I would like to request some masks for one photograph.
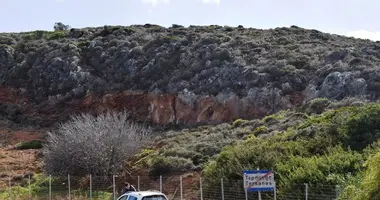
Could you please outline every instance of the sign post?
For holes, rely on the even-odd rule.
[[[262,200],[261,196],[261,192],[259,190],[258,195],[258,200]],[[256,169],[259,170],[259,168]]]
[[[259,200],[261,200],[261,191],[273,191],[275,196],[276,196],[276,186],[274,178],[274,175],[272,170],[245,170],[244,172],[243,170],[244,189],[248,192],[258,192],[259,196]]]

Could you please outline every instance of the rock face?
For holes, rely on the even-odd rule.
[[[352,96],[376,100],[380,94],[380,43],[344,37],[295,27],[266,30],[211,26],[191,26],[187,28],[176,26],[168,28],[147,24],[142,26],[116,27],[102,27],[50,32],[38,31],[23,33],[0,33],[0,117],[19,123],[44,126],[49,126],[60,120],[64,120],[71,114],[83,111],[97,113],[109,109],[128,109],[136,120],[150,122],[161,125],[175,124],[180,125],[189,125],[226,122],[239,118],[257,118],[283,109],[294,108],[313,98],[322,97],[339,100]]]
[[[134,114],[136,119],[140,121],[147,120],[159,125],[176,124],[180,124],[193,125],[207,123],[219,123],[233,120],[241,117],[248,118],[264,117],[271,109],[290,108],[295,104],[302,104],[302,96],[298,97],[288,97],[282,98],[283,102],[280,102],[281,97],[277,100],[276,105],[270,105],[266,103],[260,103],[260,99],[253,95],[258,95],[252,91],[252,96],[248,96],[240,99],[233,92],[227,95],[209,96],[199,96],[192,93],[181,93],[177,95],[167,94],[142,93],[136,92],[122,92],[113,94],[109,94],[97,99],[94,95],[90,95],[85,98],[82,109],[88,111],[94,111],[98,113],[102,112],[108,109],[114,109],[119,110],[126,109],[130,111]],[[272,96],[269,96],[269,97],[261,102],[268,102]],[[270,108],[273,106],[279,107],[277,108]],[[293,102],[289,101],[291,98]]]

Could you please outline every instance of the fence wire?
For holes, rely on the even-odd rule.
[[[80,177],[67,175],[68,176],[56,177],[49,176],[41,177],[29,177],[21,181],[16,182],[9,180],[9,183],[0,186],[0,199],[9,200],[26,200],[61,200],[65,199],[78,200],[83,200],[87,199],[94,200],[115,200],[120,196],[124,186],[124,182],[128,181],[139,191],[153,190],[160,191],[167,195],[169,200],[260,200],[270,200],[274,199],[279,200],[333,200],[337,199],[339,191],[337,186],[332,185],[299,184],[293,185],[283,185],[276,190],[276,195],[274,191],[250,192],[247,193],[243,187],[243,180],[217,180],[211,185],[206,185],[201,177],[195,177],[196,175],[169,177],[160,176],[156,177],[140,176],[130,176],[126,177],[116,176],[109,176],[105,177],[88,175]],[[347,200],[353,198],[346,195]]]

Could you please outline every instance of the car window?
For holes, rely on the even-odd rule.
[[[137,200],[138,198],[134,196],[129,196],[129,199],[127,200]]]
[[[160,195],[151,195],[149,196],[143,197],[142,200],[168,200],[164,197],[166,196]]]
[[[130,195],[126,195],[124,196],[117,199],[118,200],[127,200],[129,196]]]

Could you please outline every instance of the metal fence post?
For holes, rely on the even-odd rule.
[[[305,185],[305,200],[308,200],[308,184],[307,183],[303,184]]]
[[[11,182],[11,178],[9,178],[9,188],[8,186],[9,194],[10,197],[12,192],[10,191],[12,191],[11,186],[12,188]]]
[[[180,179],[180,200],[183,200],[183,178],[181,174]]]
[[[71,200],[71,186],[70,183],[71,185],[70,178],[70,174],[68,174],[68,196],[69,200]]]
[[[90,173],[89,177],[90,181],[90,200],[92,200],[92,176]]]
[[[31,177],[29,174],[28,179],[28,199],[30,200],[31,198]]]
[[[49,200],[53,199],[52,198],[52,178],[50,174],[49,176]]]
[[[259,190],[258,193],[258,199],[261,200],[262,200],[261,196],[261,192]],[[260,170],[258,166],[257,169],[258,170]]]
[[[202,177],[200,177],[200,199],[203,200],[203,188],[202,181]]]
[[[113,200],[116,200],[116,188],[115,179],[115,175],[113,175]]]
[[[277,188],[276,182],[274,182],[274,200],[278,199],[277,198],[277,195],[276,197],[277,194],[277,190],[276,192]]]
[[[140,191],[140,176],[138,176],[138,191]]]
[[[337,185],[335,187],[335,191],[336,195],[335,195],[337,199],[339,196],[339,186]]]
[[[221,191],[222,195],[221,193],[222,197],[222,200],[224,200],[224,187],[223,178],[221,178]]]
[[[161,174],[160,176],[160,192],[164,191],[163,190],[162,176]]]

